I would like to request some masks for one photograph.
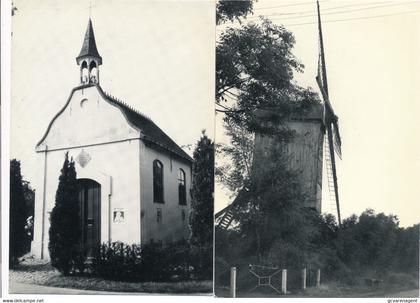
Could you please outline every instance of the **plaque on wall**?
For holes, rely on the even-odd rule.
[[[124,223],[125,221],[125,213],[123,209],[117,208],[119,209],[114,209],[113,214],[113,223]]]
[[[80,165],[81,167],[85,167],[89,162],[91,160],[91,156],[84,150],[82,148],[82,150],[76,158],[76,160]]]

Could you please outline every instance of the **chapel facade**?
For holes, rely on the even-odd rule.
[[[34,238],[32,245],[32,253],[39,258],[49,258],[48,247],[49,216],[55,204],[55,196],[58,185],[58,180],[66,153],[75,160],[81,213],[81,222],[74,222],[82,226],[82,243],[88,256],[92,254],[92,248],[101,243],[119,241],[129,244],[157,242],[163,244],[188,238],[190,233],[188,222],[191,203],[190,190],[192,183],[192,158],[167,135],[149,118],[104,91],[100,86],[99,67],[103,64],[97,48],[92,23],[90,18],[81,51],[75,60],[80,69],[80,84],[72,89],[70,95],[62,108],[50,122],[47,129],[35,149],[39,165],[36,187],[37,191],[35,205]]]

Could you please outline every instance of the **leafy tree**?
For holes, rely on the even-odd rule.
[[[52,265],[65,275],[67,275],[73,271],[76,264],[80,263],[81,254],[80,245],[80,239],[81,233],[78,194],[74,161],[68,159],[68,153],[66,153],[64,163],[62,168],[55,200],[55,205],[51,213],[49,235],[49,244],[48,246]]]
[[[250,13],[252,13],[253,5],[253,0],[244,0],[240,1],[236,0],[219,0],[216,5],[216,21],[218,25],[227,21],[231,21],[232,22],[236,20],[240,22],[240,17],[246,17]]]
[[[263,109],[276,110],[276,124],[280,123],[299,107],[308,102],[319,100],[318,95],[310,89],[299,87],[293,80],[294,72],[303,72],[303,66],[293,54],[292,50],[295,42],[294,36],[282,26],[276,25],[268,20],[263,20],[260,24],[250,23],[237,28],[228,28],[221,35],[216,47],[216,111],[225,114],[225,120],[230,120],[251,132],[262,132],[271,134],[278,133],[280,130],[267,127],[268,123],[261,125],[261,120],[256,117],[257,109]]]
[[[18,263],[18,258],[24,254],[26,245],[27,237],[24,227],[26,222],[27,215],[21,170],[20,161],[14,159],[10,161],[10,189],[9,234],[9,268],[11,268]]]
[[[250,23],[237,28],[228,28],[221,35],[216,48],[216,111],[224,115],[224,124],[227,134],[231,140],[231,145],[219,146],[218,155],[232,161],[220,161],[221,165],[216,171],[219,180],[232,191],[236,193],[245,186],[246,179],[250,174],[253,158],[252,152],[254,135],[259,134],[273,137],[277,142],[289,140],[295,136],[293,132],[284,125],[284,121],[292,114],[301,114],[314,103],[319,102],[319,96],[309,88],[305,89],[297,85],[293,80],[294,73],[303,71],[303,66],[292,53],[295,41],[293,35],[283,27],[274,24],[266,19],[259,24]]]
[[[215,171],[215,176],[218,182],[219,182],[229,190],[237,195],[240,189],[244,188],[251,173],[254,147],[254,135],[246,130],[242,127],[228,121],[225,122],[225,134],[230,137],[230,144],[217,144],[216,149],[217,160]]]
[[[355,270],[363,270],[368,267],[373,268],[378,271],[383,272],[390,269],[395,254],[394,249],[396,243],[398,228],[398,219],[392,215],[386,215],[382,213],[377,214],[371,209],[367,209],[358,217],[354,215],[343,221],[343,226],[338,235],[337,240],[337,249],[340,259],[349,266]]]
[[[418,242],[420,238],[420,223],[415,225],[407,228],[401,228],[397,231],[396,236],[396,247],[394,248],[394,252],[395,256],[392,262],[392,267],[394,271],[415,272],[418,278],[419,260],[419,246]]]
[[[191,193],[192,199],[192,209],[190,217],[190,221],[191,233],[190,242],[194,250],[198,251],[201,256],[198,258],[196,266],[199,268],[199,273],[202,277],[211,278],[212,272],[212,258],[213,236],[213,215],[214,201],[213,197],[214,193],[214,144],[204,131],[198,142],[193,155],[194,159],[193,174],[193,181]]]

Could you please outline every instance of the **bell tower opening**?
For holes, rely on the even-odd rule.
[[[92,83],[98,83],[99,81],[99,70],[95,61],[91,61],[89,68],[89,82]]]
[[[88,25],[80,53],[76,58],[76,62],[80,67],[80,84],[99,84],[99,66],[102,65],[102,58],[99,54],[97,48],[94,33],[91,19],[89,19]]]
[[[83,61],[80,71],[81,75],[80,74],[81,79],[81,83],[88,83],[89,75],[89,73],[87,63],[86,61]]]

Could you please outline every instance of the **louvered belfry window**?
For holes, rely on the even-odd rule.
[[[181,205],[186,205],[186,187],[185,172],[181,169],[179,169],[178,182],[179,203]]]
[[[154,160],[153,165],[153,194],[154,202],[160,203],[164,203],[163,194],[163,189],[164,191],[163,184],[163,167],[162,163],[158,160]]]

